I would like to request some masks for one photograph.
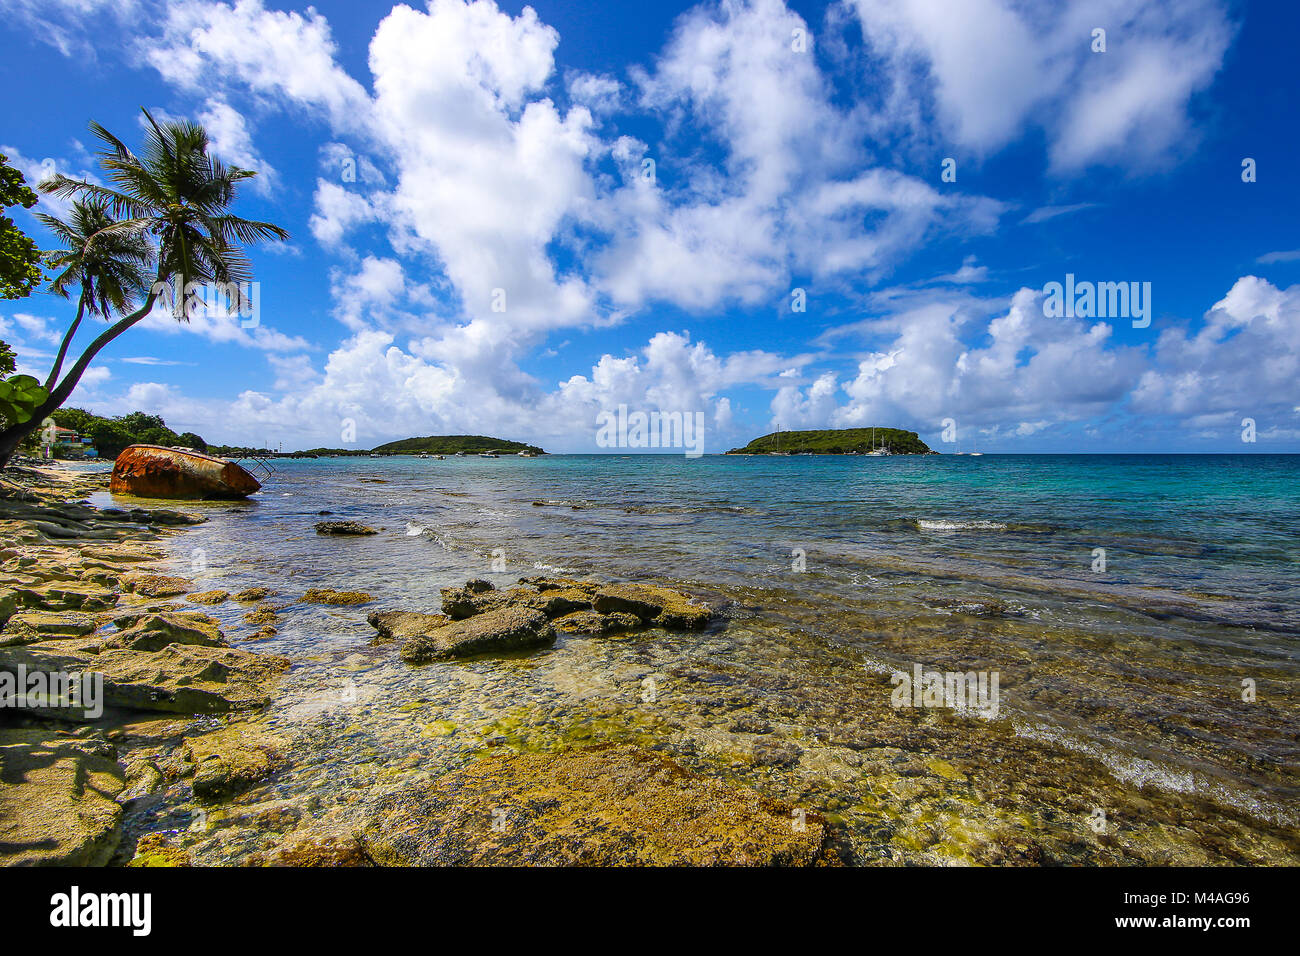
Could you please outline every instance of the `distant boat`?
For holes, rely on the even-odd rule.
[[[501,457],[498,454],[490,452],[486,452],[484,453],[480,453],[478,457],[483,458],[497,458]]]
[[[976,450],[972,450],[969,455],[973,457],[978,457],[984,455]],[[977,449],[977,431],[973,440],[972,445],[973,449]]]

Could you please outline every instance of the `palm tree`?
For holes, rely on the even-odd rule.
[[[139,156],[97,122],[89,127],[103,145],[99,163],[111,185],[103,186],[57,174],[37,185],[42,192],[59,197],[81,197],[84,201],[101,202],[114,221],[94,232],[95,243],[115,243],[123,237],[140,237],[154,246],[151,258],[156,264],[155,279],[141,305],[118,320],[96,337],[26,422],[7,425],[0,432],[0,468],[7,462],[24,438],[67,399],[98,352],[145,317],[168,288],[187,291],[193,284],[216,283],[221,287],[251,281],[252,270],[240,244],[288,238],[288,233],[278,226],[229,214],[239,183],[256,175],[254,171],[227,165],[208,153],[209,139],[203,127],[188,121],[156,122],[147,110],[143,110],[148,123]],[[178,321],[186,316],[177,310]]]
[[[53,389],[72,340],[86,313],[107,318],[111,312],[125,313],[143,296],[148,285],[147,267],[152,263],[154,249],[147,236],[140,232],[115,231],[108,228],[117,222],[108,212],[108,201],[97,196],[74,201],[67,222],[44,212],[35,215],[63,244],[64,248],[47,254],[46,263],[58,272],[50,283],[48,291],[67,299],[75,286],[80,290],[76,317],[64,336],[45,385],[46,390]]]

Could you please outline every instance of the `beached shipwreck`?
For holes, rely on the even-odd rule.
[[[164,499],[236,499],[245,497],[260,490],[261,485],[246,469],[231,461],[191,450],[183,450],[154,445],[136,444],[125,448],[115,461],[109,489],[112,493]]]

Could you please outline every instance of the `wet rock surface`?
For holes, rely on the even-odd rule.
[[[557,633],[572,636],[601,636],[630,632],[649,625],[673,629],[700,629],[706,627],[713,614],[708,607],[692,602],[686,595],[668,588],[639,585],[609,585],[563,578],[533,577],[520,579],[519,585],[501,591],[485,580],[473,579],[461,587],[442,589],[442,615],[403,611],[375,612],[367,619],[379,632],[380,642],[403,636],[402,658],[412,663],[518,650],[554,643]]]
[[[628,747],[603,747],[557,754],[507,754],[491,756],[417,787],[380,798],[360,836],[367,855],[380,865],[450,865],[715,866],[808,865],[836,861],[821,817],[797,813],[795,809],[742,787],[731,786],[692,773],[660,754]]]
[[[377,534],[376,529],[358,522],[349,520],[339,520],[337,521],[323,521],[315,524],[314,529],[318,535],[329,536],[367,536]]]
[[[277,736],[242,724],[235,724],[202,736],[186,739],[182,748],[183,758],[193,765],[192,788],[197,799],[206,803],[228,799],[261,782],[284,762],[285,741]]]
[[[305,603],[347,606],[369,603],[374,598],[368,593],[356,591],[343,591],[325,588],[311,588],[306,591],[302,598]]]
[[[201,592],[197,592],[187,595],[186,600],[191,603],[205,605],[215,605],[223,603],[231,598],[231,594],[227,591],[217,589]]]
[[[423,663],[451,658],[520,650],[554,642],[554,633],[542,611],[522,606],[503,606],[411,637],[401,647],[401,658],[409,663]]]
[[[376,643],[396,640],[406,640],[418,637],[425,637],[451,623],[451,618],[442,614],[429,614],[407,611],[389,611],[385,612],[371,612],[366,619],[378,632],[376,639]]]
[[[193,590],[193,584],[188,578],[156,574],[132,574],[124,576],[122,582],[125,590],[144,596],[157,598],[182,595]]]
[[[146,613],[119,617],[114,622],[119,629],[117,633],[104,637],[102,649],[122,648],[153,653],[161,650],[171,643],[215,647],[228,646],[216,620],[202,612],[179,612]]]

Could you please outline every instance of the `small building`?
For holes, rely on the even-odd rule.
[[[79,435],[75,430],[60,426],[52,419],[48,419],[43,423],[41,433],[42,455],[48,459],[81,459],[98,457],[91,437]]]

